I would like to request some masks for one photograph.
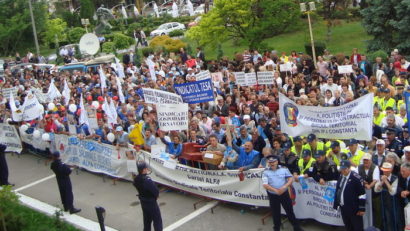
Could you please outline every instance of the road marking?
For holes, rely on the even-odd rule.
[[[55,176],[54,174],[49,176],[36,181],[29,184],[21,187],[13,191],[18,192],[31,187],[41,183],[50,179],[54,178]]]
[[[61,211],[61,209],[27,196],[20,193],[16,193],[19,197],[20,202],[29,207],[33,209],[43,213],[50,216],[55,216],[56,211]],[[63,212],[63,214],[61,217],[62,220],[69,223],[82,230],[99,231],[100,229],[99,223],[96,222],[77,215],[75,214],[72,215],[67,212]],[[117,230],[106,226],[106,231],[115,231]]]
[[[202,207],[196,210],[190,214],[183,218],[170,225],[163,230],[164,231],[170,231],[174,230],[179,227],[208,210],[214,207],[218,204],[218,201],[213,201],[208,203]]]

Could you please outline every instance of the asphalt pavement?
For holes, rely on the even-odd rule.
[[[192,231],[263,231],[272,230],[272,219],[269,217],[265,219],[265,224],[262,223],[262,217],[269,212],[269,208],[255,208],[248,206],[220,202],[213,208],[213,201],[201,201],[201,198],[159,186],[161,191],[159,201],[164,226],[165,230]],[[105,224],[112,228],[123,231],[136,231],[143,230],[142,211],[137,196],[137,191],[130,182],[119,180],[114,182],[113,178],[81,170],[74,170],[71,176],[73,187],[75,206],[83,210],[77,215],[98,222],[94,206],[103,206],[106,210]],[[46,159],[29,154],[13,155],[8,153],[7,158],[9,169],[9,181],[15,184],[14,190],[23,189],[18,192],[51,205],[62,208],[57,185],[55,177],[50,177],[53,173],[50,168],[50,164]],[[323,231],[330,230],[334,231],[345,230],[342,228],[325,225],[312,220],[306,220],[301,223],[305,231]],[[285,222],[283,230],[293,230],[289,223]],[[197,201],[197,210],[193,207]],[[203,206],[203,211],[198,211]],[[34,183],[31,187],[25,187]]]

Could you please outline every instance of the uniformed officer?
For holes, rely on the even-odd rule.
[[[347,152],[346,150],[348,156],[350,160],[352,165],[356,167],[360,165],[362,162],[362,158],[365,153],[361,150],[358,147],[359,142],[355,139],[350,139],[348,143],[349,147]]]
[[[293,138],[293,146],[291,148],[291,152],[293,152],[298,158],[302,158],[303,145],[303,141],[302,137],[298,136],[297,136]]]
[[[291,173],[293,174],[298,172],[298,166],[297,164],[298,158],[295,153],[294,154],[291,150],[291,147],[289,143],[285,143],[283,146],[281,154],[279,157],[281,165],[288,168]]]
[[[6,145],[0,144],[0,186],[6,185],[10,185],[14,186],[14,185],[9,183],[8,180],[8,175],[9,175],[8,171],[8,167],[5,155],[5,151],[7,147]]]
[[[135,178],[133,184],[137,190],[139,194],[138,196],[140,200],[143,213],[144,231],[151,231],[151,224],[153,221],[154,229],[156,231],[162,231],[163,227],[161,215],[159,207],[157,201],[159,194],[159,190],[153,182],[150,177],[147,176],[149,170],[145,162],[138,162],[137,164],[138,174]]]
[[[310,150],[305,149],[302,153],[302,159],[301,157],[298,161],[298,174],[299,174],[305,177],[305,178],[308,177],[307,173],[310,168],[312,168],[312,166],[315,161],[315,160],[312,156],[312,154]],[[297,177],[296,175],[296,181],[297,179],[298,175]],[[294,175],[295,177],[295,174]]]
[[[341,174],[337,182],[335,195],[333,208],[336,209],[340,208],[343,221],[347,230],[352,231],[363,231],[363,216],[365,212],[366,193],[364,187],[362,178],[358,174],[350,170],[351,164],[352,163],[348,160],[341,161],[340,170]]]
[[[314,134],[309,134],[307,138],[307,142],[309,142],[303,146],[303,149],[307,149],[311,151],[312,155],[315,155],[317,151],[321,150],[326,152],[324,143],[322,141],[318,141],[316,135]]]
[[[386,148],[388,151],[396,153],[400,158],[403,154],[402,149],[403,147],[401,141],[396,138],[397,132],[396,134],[396,129],[392,128],[388,128],[386,131],[387,138],[385,142],[386,142]]]
[[[402,133],[399,135],[399,139],[402,143],[402,147],[405,147],[410,145],[410,140],[409,131],[407,125],[407,124],[402,127]]]
[[[339,175],[337,170],[337,166],[332,162],[334,161],[329,161],[326,157],[325,152],[320,150],[316,153],[315,157],[316,161],[312,164],[313,169],[307,171],[308,176],[313,178],[317,183],[318,181],[321,185],[325,185],[326,181],[338,180]]]
[[[342,153],[340,143],[339,141],[332,141],[330,147],[330,148],[327,153],[326,156],[331,160],[338,166],[340,165],[340,161],[342,160],[343,151]]]
[[[70,167],[63,163],[60,158],[60,153],[58,152],[54,152],[53,155],[53,162],[51,163],[51,167],[50,167],[54,173],[55,173],[60,193],[62,203],[64,207],[64,211],[69,211],[71,215],[72,214],[80,212],[81,210],[74,207],[73,202],[74,198],[73,197],[72,186],[70,178],[71,171]]]
[[[294,214],[292,203],[288,191],[288,187],[292,185],[293,179],[291,174],[287,168],[280,167],[278,161],[278,157],[273,155],[267,157],[269,168],[266,168],[264,172],[262,177],[263,187],[267,190],[267,194],[269,198],[270,206],[274,223],[273,231],[279,231],[281,224],[281,204],[284,209],[289,220],[293,227],[294,231],[299,231],[304,230],[300,227],[299,223]]]

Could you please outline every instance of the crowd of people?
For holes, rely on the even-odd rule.
[[[410,145],[406,107],[403,92],[410,90],[408,82],[410,63],[395,49],[386,61],[379,57],[370,61],[356,49],[342,60],[338,60],[327,50],[317,58],[316,66],[309,56],[293,51],[288,56],[286,52],[268,51],[260,53],[256,50],[246,50],[236,55],[234,59],[206,60],[204,52],[199,47],[194,54],[188,54],[183,48],[172,58],[161,53],[155,53],[146,58],[155,64],[155,77],[147,62],[138,67],[127,53],[122,64],[104,64],[100,68],[83,71],[63,72],[35,67],[12,72],[9,65],[5,64],[5,75],[0,81],[2,88],[18,87],[18,93],[14,99],[16,106],[23,105],[26,96],[35,88],[47,93],[52,83],[62,92],[66,82],[70,91],[69,99],[63,96],[53,99],[55,107],[46,111],[44,116],[34,120],[22,122],[32,128],[41,128],[46,132],[70,134],[69,124],[75,124],[75,134],[82,139],[92,139],[103,143],[115,145],[119,148],[137,144],[143,150],[150,151],[152,145],[164,145],[171,158],[187,164],[183,157],[183,143],[194,143],[203,146],[202,153],[210,153],[220,157],[219,163],[208,164],[208,169],[237,169],[242,172],[252,168],[269,168],[269,157],[274,156],[281,166],[287,168],[294,181],[309,177],[323,185],[330,181],[342,179],[339,169],[348,165],[354,169],[364,182],[363,187],[369,191],[372,203],[372,213],[365,212],[365,227],[375,226],[383,230],[402,230],[404,226],[404,215],[403,210],[409,199]],[[342,105],[368,93],[374,93],[373,126],[373,140],[362,142],[359,136],[348,140],[334,140],[318,139],[315,134],[291,137],[281,131],[279,115],[279,92],[283,94],[300,105],[329,107]],[[214,85],[215,101],[189,105],[189,130],[163,132],[159,129],[156,105],[145,103],[142,88],[151,88],[175,93],[173,85],[195,81],[195,74],[209,69]],[[271,85],[237,86],[234,72],[273,71],[275,82]],[[94,114],[98,127],[92,128],[80,119],[80,96],[84,101],[84,110]],[[9,99],[0,95],[1,121],[6,122],[12,115]],[[116,114],[115,121],[109,120],[104,104],[114,105]],[[349,74],[338,74],[339,65],[352,65],[353,72]],[[280,71],[281,64],[288,64],[292,70]],[[71,104],[76,105],[77,110],[68,110]],[[107,135],[111,133],[115,134],[114,141]],[[125,75],[119,78],[121,71]]]

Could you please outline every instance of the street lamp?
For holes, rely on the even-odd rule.
[[[317,67],[316,56],[314,42],[312,29],[310,15],[311,12],[316,10],[314,2],[309,2],[308,5],[305,4],[307,3],[300,3],[300,8],[302,12],[307,14],[308,18],[309,29],[311,42],[312,52],[314,64],[315,67]],[[307,5],[309,8],[310,9],[307,9]]]
[[[35,23],[33,11],[32,6],[31,0],[28,0],[30,13],[32,25],[34,38],[35,42],[36,50],[38,57],[40,54],[39,44],[38,42],[37,33]]]
[[[87,28],[90,24],[90,22],[88,18],[84,19],[82,17],[81,22],[81,24],[85,27],[86,31],[86,33],[88,33],[88,29]]]

